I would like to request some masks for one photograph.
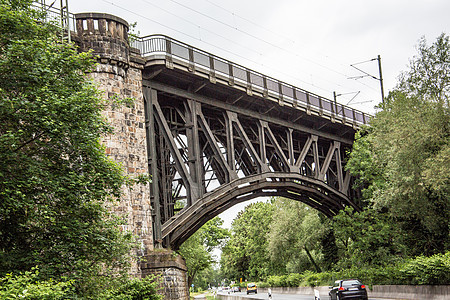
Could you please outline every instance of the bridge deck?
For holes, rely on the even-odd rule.
[[[164,64],[167,68],[182,70],[207,79],[212,83],[223,83],[240,91],[244,91],[247,95],[270,100],[282,106],[286,105],[309,115],[315,115],[333,122],[341,123],[356,128],[363,124],[367,124],[371,116],[347,106],[342,105],[323,97],[257,72],[176,40],[162,35],[153,35],[140,38],[133,42],[132,46],[140,50],[142,55],[147,58],[148,66],[159,64]]]

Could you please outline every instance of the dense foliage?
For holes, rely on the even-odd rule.
[[[39,281],[39,274],[38,270],[34,269],[30,272],[25,272],[18,275],[7,274],[4,278],[0,278],[0,299],[10,300],[11,299],[25,299],[29,300],[34,299],[38,300],[42,299],[44,300],[49,299],[66,299],[73,293],[72,289],[72,285],[70,281],[62,282],[58,282],[50,279],[45,281],[43,280]]]
[[[336,279],[347,278],[357,278],[368,285],[447,285],[450,281],[450,251],[445,254],[437,254],[430,257],[419,256],[419,257],[394,264],[390,264],[382,267],[355,267],[338,271],[332,271],[317,273],[306,271],[302,273],[293,273],[285,275],[273,275],[268,277],[266,281],[258,283],[260,287],[269,286],[291,287],[306,286],[331,286]]]
[[[360,212],[356,212],[348,208],[333,218],[333,231],[336,237],[336,242],[340,259],[331,269],[345,269],[355,267],[380,266],[400,260],[404,257],[405,248],[399,242],[399,238],[400,230],[391,224],[388,216],[373,209],[368,208]]]
[[[84,75],[93,69],[95,61],[90,53],[78,53],[74,45],[61,41],[60,30],[51,23],[42,22],[44,12],[30,8],[32,0],[0,0],[0,276],[4,282],[17,286],[30,283],[21,293],[47,290],[58,295],[66,285],[58,282],[68,282],[78,297],[95,298],[107,289],[115,289],[117,283],[128,284],[127,275],[133,241],[131,234],[121,230],[122,220],[110,213],[107,208],[120,197],[122,187],[126,180],[119,165],[107,158],[104,147],[100,143],[101,138],[112,132],[110,127],[101,114],[106,103],[101,99],[95,87]],[[21,278],[11,274],[28,272],[37,265],[39,273],[24,273]]]
[[[268,237],[269,241],[268,246],[268,250],[271,260],[279,266],[283,266],[278,270],[272,270],[270,274],[282,273],[287,272],[292,273],[301,272],[307,269],[313,269],[320,273],[321,269],[322,257],[320,250],[321,246],[321,238],[323,237],[326,226],[320,218],[317,211],[300,202],[294,201],[287,199],[279,198],[273,200],[274,210],[274,216],[269,228]]]
[[[410,70],[402,74],[398,87],[391,92],[370,124],[370,128],[364,130],[358,134],[348,165],[349,170],[360,178],[365,187],[364,194],[366,200],[373,209],[372,214],[382,215],[388,224],[396,224],[395,228],[391,226],[392,231],[396,229],[397,243],[403,246],[407,255],[415,256],[421,254],[430,255],[448,250],[450,209],[450,117],[449,108],[450,86],[450,47],[449,37],[442,33],[431,46],[427,46],[425,39],[421,40],[418,47],[419,54],[411,60]]]
[[[225,277],[231,280],[238,281],[242,278],[245,280],[258,280],[272,274],[272,271],[278,268],[270,258],[267,250],[269,242],[268,237],[269,227],[272,222],[274,207],[271,202],[257,202],[246,207],[244,211],[240,212],[232,224],[231,228],[232,234],[228,243],[222,248],[221,265],[221,270]]]
[[[183,243],[178,251],[186,261],[186,263],[188,270],[188,284],[190,287],[193,282],[195,286],[207,287],[212,278],[206,278],[204,277],[214,273],[213,266],[216,262],[213,253],[214,249],[220,248],[226,241],[229,237],[229,231],[221,227],[223,225],[223,221],[219,217],[215,217],[206,223],[196,232]]]
[[[159,280],[152,275],[150,275],[142,279],[135,278],[131,279],[127,279],[117,285],[113,288],[106,291],[97,296],[99,300],[163,300],[163,294],[158,294],[159,286]]]
[[[26,272],[16,275],[8,274],[4,277],[0,279],[0,299],[9,300],[17,299],[34,300],[82,299],[83,297],[74,290],[74,281],[57,281],[52,279],[44,280],[40,279],[39,272],[35,267],[31,272]],[[108,289],[100,291],[93,299],[102,300],[162,300],[162,295],[158,294],[159,287],[158,279],[153,276],[148,276],[143,279],[133,279],[123,278],[120,283]]]

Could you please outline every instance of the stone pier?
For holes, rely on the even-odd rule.
[[[170,250],[164,249],[156,249],[144,257],[143,263],[141,263],[141,267],[142,275],[145,276],[151,274],[159,276],[161,278],[160,285],[161,290],[164,294],[166,299],[189,299],[187,275],[187,270],[185,262],[181,256]]]
[[[100,13],[82,13],[76,15],[76,32],[74,39],[78,46],[80,51],[84,52],[92,50],[97,59],[96,69],[89,75],[97,85],[103,96],[110,104],[104,108],[104,115],[114,128],[114,133],[103,140],[108,155],[123,166],[125,173],[131,177],[135,177],[141,174],[148,174],[147,140],[146,135],[143,91],[142,86],[142,73],[145,61],[140,55],[139,51],[129,47],[128,36],[129,25],[125,20],[112,15]],[[135,252],[136,260],[132,262],[131,275],[138,277],[144,277],[150,274],[161,275],[161,287],[166,299],[189,299],[187,283],[186,266],[184,260],[177,254],[168,250],[160,249],[154,252],[153,243],[152,220],[149,184],[137,184],[131,188],[123,186],[123,195],[118,204],[110,208],[117,214],[126,217],[127,223],[123,229],[131,232],[137,236],[140,246]]]

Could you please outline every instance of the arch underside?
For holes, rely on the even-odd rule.
[[[163,238],[169,237],[171,249],[177,249],[188,238],[209,220],[235,205],[259,197],[268,197],[279,196],[302,202],[319,211],[329,218],[339,213],[337,212],[347,206],[351,206],[357,210],[359,209],[347,196],[331,188],[322,182],[317,180],[293,173],[277,173],[270,172],[237,179],[227,184],[221,186],[212,192],[207,194],[192,205],[186,208],[181,211],[162,226],[162,234]]]

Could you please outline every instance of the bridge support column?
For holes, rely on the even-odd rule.
[[[164,300],[188,300],[189,296],[187,274],[187,268],[184,260],[181,256],[174,253],[173,251],[165,249],[161,249],[150,252],[146,255],[143,263],[141,264],[141,268],[143,277],[151,274],[155,275],[159,275],[161,279],[160,284],[161,289],[160,293],[164,295]]]
[[[128,23],[124,20],[113,15],[97,13],[76,14],[77,34],[73,37],[82,52],[93,50],[93,54],[97,57],[97,64],[95,68],[89,75],[98,86],[101,94],[108,104],[102,113],[112,126],[114,131],[111,135],[104,137],[102,141],[109,157],[121,164],[125,174],[133,178],[148,173],[147,150],[143,94],[142,89],[142,72],[144,65],[144,61],[138,52],[130,48],[128,44]],[[137,184],[132,187],[123,186],[120,201],[110,207],[114,213],[125,218],[126,222],[122,229],[133,233],[138,239],[139,247],[133,251],[133,259],[130,272],[133,276],[140,277],[141,273],[139,262],[140,257],[153,250],[152,223],[149,183],[144,184]],[[131,98],[132,102],[127,105],[116,100]]]

